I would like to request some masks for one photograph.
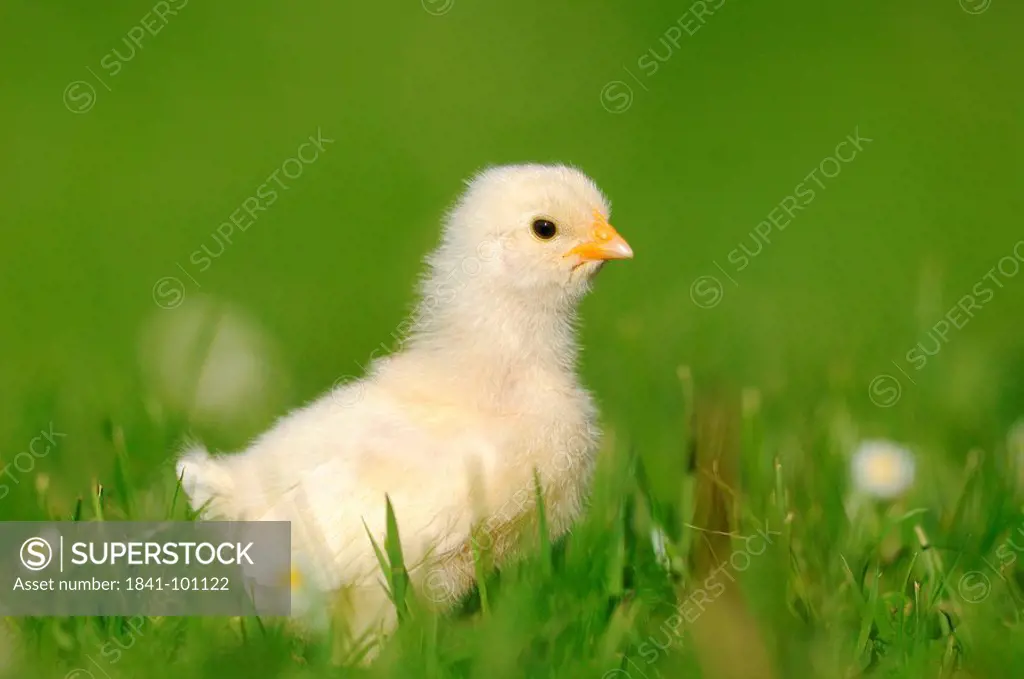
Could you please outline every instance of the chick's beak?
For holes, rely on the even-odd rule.
[[[617,259],[631,259],[633,255],[633,250],[623,237],[616,230],[599,212],[595,210],[593,226],[588,240],[571,249],[565,256],[578,256],[584,261],[599,261]]]

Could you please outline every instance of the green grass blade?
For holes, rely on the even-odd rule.
[[[119,427],[115,427],[113,431],[113,442],[115,450],[114,467],[114,488],[121,501],[126,520],[134,520],[135,512],[132,489],[133,485],[130,478],[127,449],[125,444],[123,430]]]
[[[481,607],[482,615],[486,617],[490,614],[491,607],[487,584],[487,576],[490,571],[491,564],[489,556],[490,554],[490,542],[488,541],[488,548],[481,549],[476,534],[470,541],[471,554],[474,564],[474,570],[476,577]]]
[[[535,469],[534,474],[535,498],[537,507],[538,533],[540,557],[542,567],[544,574],[550,574],[552,567],[552,550],[541,481],[539,471]]]
[[[104,488],[102,484],[94,482],[94,486],[95,490],[89,495],[92,502],[92,506],[94,514],[94,520],[99,521],[104,521],[104,515],[103,505],[104,495]]]
[[[385,549],[390,567],[389,572],[389,583],[399,620],[404,620],[408,617],[409,611],[407,597],[411,588],[402,550],[397,522],[392,504],[389,497],[385,494],[386,504],[386,520],[387,530],[385,540]]]
[[[390,566],[387,557],[378,544],[366,523],[364,519],[363,524],[372,546],[379,564],[384,575],[386,581],[390,582]]]
[[[181,473],[177,476],[174,491],[171,500],[170,505],[165,518],[172,521],[177,503],[178,498],[181,493],[184,474],[186,470],[182,469]]]

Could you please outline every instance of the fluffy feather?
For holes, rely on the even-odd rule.
[[[563,534],[582,509],[598,440],[595,405],[576,377],[575,309],[605,258],[576,256],[573,248],[615,231],[594,231],[600,222],[607,226],[608,202],[590,179],[566,166],[521,165],[490,169],[476,176],[446,219],[440,244],[428,257],[416,310],[399,330],[408,337],[399,350],[372,363],[364,379],[342,386],[280,420],[242,453],[214,458],[195,446],[182,456],[177,468],[193,506],[207,505],[207,517],[258,520],[283,519],[293,521],[293,552],[313,569],[317,585],[332,590],[344,587],[352,596],[350,619],[356,633],[388,628],[395,622],[379,580],[379,567],[363,522],[379,541],[385,536],[385,492],[393,503],[412,580],[442,607],[456,601],[474,584],[470,545],[472,527],[483,526],[497,564],[518,551],[524,528],[535,514],[533,473],[540,473],[552,535]],[[539,239],[530,226],[540,217],[556,223],[559,231],[551,240]],[[632,256],[624,240],[608,258]]]

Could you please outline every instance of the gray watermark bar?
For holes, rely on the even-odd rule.
[[[0,616],[105,616],[246,615],[287,616],[291,614],[291,538],[289,522],[0,522]]]

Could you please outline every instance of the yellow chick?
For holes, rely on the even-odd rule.
[[[535,509],[534,472],[540,476],[551,537],[564,534],[583,507],[599,436],[594,403],[577,378],[576,307],[606,260],[632,258],[632,249],[608,222],[609,203],[591,179],[572,167],[529,164],[491,168],[477,175],[446,218],[439,246],[428,256],[418,304],[410,320],[400,326],[406,339],[395,353],[372,362],[364,379],[339,386],[318,400],[285,416],[242,453],[212,458],[200,445],[188,449],[176,468],[193,507],[207,506],[205,518],[292,521],[293,561],[307,565],[302,575],[324,591],[336,591],[348,601],[347,620],[353,635],[388,631],[395,623],[394,611],[380,582],[380,567],[366,528],[382,546],[385,534],[385,493],[391,498],[412,583],[442,607],[456,603],[474,583],[471,541],[485,534],[492,560],[499,566],[516,552]]]

